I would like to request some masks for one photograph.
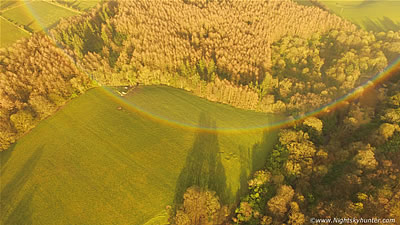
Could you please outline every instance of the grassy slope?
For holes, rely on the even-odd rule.
[[[315,6],[308,0],[292,0],[295,2],[301,5],[308,6]]]
[[[72,5],[83,11],[85,11],[95,6],[103,0],[83,0],[81,1],[73,1],[74,3]]]
[[[1,0],[0,3],[0,10],[4,10],[10,8],[15,7],[19,5],[23,4],[23,0]]]
[[[142,224],[158,214],[162,216],[154,220],[162,219],[163,210],[167,204],[171,204],[185,181],[185,177],[192,167],[222,164],[224,168],[218,172],[219,177],[227,180],[222,184],[230,193],[231,201],[250,169],[263,164],[265,153],[260,147],[255,147],[256,142],[266,150],[271,145],[274,134],[267,136],[260,131],[233,133],[199,132],[192,129],[185,129],[150,117],[132,107],[132,103],[148,110],[159,109],[155,113],[178,120],[183,117],[186,122],[194,120],[193,124],[201,123],[205,126],[211,121],[228,126],[231,120],[233,126],[245,126],[256,123],[261,117],[266,123],[268,119],[266,115],[234,109],[228,106],[212,103],[189,94],[183,91],[165,87],[146,87],[136,89],[126,97],[125,103],[102,89],[94,89],[74,100],[53,116],[43,121],[27,135],[22,138],[10,149],[1,153],[1,224]],[[197,176],[194,171],[190,176]]]
[[[13,24],[5,19],[1,17],[0,18],[0,30],[1,34],[0,41],[0,48],[2,47],[6,47],[10,45],[15,42],[15,41],[24,37],[28,37],[30,34],[24,31],[17,27]]]
[[[71,16],[77,14],[73,10],[45,2],[51,0],[37,1],[32,2],[28,0],[24,1],[20,0],[2,0],[0,3],[0,11],[4,16],[20,25],[26,25],[33,31],[39,31],[50,27],[59,21],[60,18]],[[29,34],[16,27],[2,18],[0,18],[2,36],[1,34],[0,47],[7,47],[20,38],[29,36]],[[84,11],[88,10],[102,1],[100,0],[74,1],[67,1],[80,10]]]
[[[99,3],[103,1],[104,0],[56,0],[56,2],[58,2],[62,4],[66,4],[75,8],[75,7],[80,10],[84,11],[94,7],[95,6]],[[5,10],[7,9],[16,7],[16,6],[24,4],[24,2],[28,2],[32,0],[2,0],[0,2],[0,10]],[[53,0],[41,0],[44,1],[55,1]],[[37,1],[39,0],[34,0],[32,1]]]
[[[400,1],[392,0],[358,0],[354,1],[350,0],[320,0],[323,4],[338,15],[349,20],[363,28],[368,30],[379,31],[387,31],[391,30],[395,31],[400,29]]]
[[[28,27],[34,31],[38,31],[49,28],[61,19],[61,18],[76,15],[76,12],[48,3],[44,1],[34,1],[32,2],[26,2],[25,4],[3,11],[2,15],[6,18],[16,22],[19,24],[24,25]]]
[[[180,89],[166,87],[148,86],[149,87],[135,89],[125,96],[125,99],[129,100],[132,106],[142,111],[147,112],[153,116],[168,121],[175,121],[179,123],[198,127],[198,122],[202,112],[200,109],[207,109],[207,116],[216,120],[219,129],[227,128],[232,129],[245,129],[259,126],[271,121],[265,117],[265,114],[251,111],[237,110],[233,110],[234,108],[224,104],[210,104],[209,101],[199,98],[194,101],[192,95],[188,95],[187,92]],[[161,102],[164,104],[148,104],[154,102]]]

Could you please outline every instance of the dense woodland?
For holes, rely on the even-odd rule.
[[[340,97],[366,82],[400,56],[400,30],[377,33],[360,30],[350,23],[320,8],[299,5],[289,0],[269,1],[197,1],[193,0],[171,1],[140,1],[109,1],[86,13],[62,20],[48,35],[38,33],[0,51],[0,149],[6,149],[21,136],[68,101],[94,86],[147,85],[161,84],[184,89],[207,99],[241,108],[290,116],[297,116],[316,109]],[[337,110],[314,117],[306,118],[281,130],[276,146],[269,154],[265,169],[257,172],[248,183],[248,193],[237,206],[223,206],[214,192],[200,187],[189,188],[183,197],[184,201],[171,212],[171,222],[177,224],[307,224],[310,217],[364,217],[395,218],[400,222],[400,127],[400,77],[398,72],[393,78]],[[233,219],[229,217],[234,210]]]
[[[391,218],[400,221],[400,125],[399,109],[400,103],[400,73],[398,70],[397,77],[371,93],[375,97],[375,101],[370,101],[371,97],[352,102],[338,111],[325,114],[319,118],[310,117],[298,122],[293,126],[280,130],[278,143],[270,153],[264,170],[257,171],[249,182],[249,194],[242,199],[235,212],[234,222],[241,224],[308,224],[311,218]]]
[[[73,60],[48,37],[42,34],[34,34],[30,38],[19,41],[10,48],[0,49],[0,149],[5,149],[19,137],[32,128],[37,122],[53,113],[69,99],[78,96],[90,87],[91,82],[87,76],[78,69]],[[73,55],[72,51],[68,53]]]
[[[277,144],[268,155],[265,168],[254,173],[248,183],[247,193],[236,206],[223,205],[215,192],[206,188],[194,187],[189,188],[183,197],[183,204],[175,211],[171,210],[171,224],[246,224],[250,225],[289,224],[297,225],[306,224],[313,218],[331,219],[338,218],[386,218],[400,220],[400,82],[400,68],[389,81],[368,91],[354,101],[348,102],[338,110],[323,113],[317,117],[309,117],[296,121],[294,125],[287,126],[280,130]],[[234,211],[234,216],[229,216],[230,211]],[[396,224],[393,220],[390,224]]]

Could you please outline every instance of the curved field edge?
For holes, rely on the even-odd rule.
[[[66,17],[77,15],[77,13],[69,9],[64,8],[60,6],[49,3],[51,2],[41,1],[34,1],[30,2],[26,2],[23,4],[17,6],[17,7],[6,10],[1,15],[9,20],[17,23],[24,26],[31,31],[38,31],[45,30],[56,24],[61,18]]]
[[[400,8],[400,1],[382,0],[340,0],[336,1],[328,0],[319,0],[324,6],[337,15],[350,21],[364,29],[378,32],[383,31],[396,31],[400,29],[400,15],[398,12]]]
[[[203,132],[162,123],[123,103],[125,101],[141,104],[152,93],[152,98],[159,96],[159,101],[147,101],[148,105],[185,104],[191,106],[176,109],[187,108],[186,115],[190,115],[201,125],[217,128],[219,123],[226,123],[226,118],[247,124],[259,119],[249,112],[210,102],[182,91],[174,92],[170,87],[145,87],[122,99],[101,88],[93,89],[73,100],[53,116],[43,121],[8,150],[1,153],[1,204],[2,224],[132,224],[141,224],[152,221],[167,206],[177,201],[185,188],[196,182],[200,185],[214,187],[221,196],[224,202],[234,202],[245,185],[250,172],[263,166],[266,152],[272,147],[276,134],[259,131],[221,132]],[[233,115],[239,111],[240,116],[227,116],[220,118],[217,111],[223,111],[226,116],[230,108]],[[166,96],[166,91],[174,94]],[[179,98],[189,100],[181,102]],[[170,110],[175,108],[171,105]]]
[[[28,37],[30,34],[9,21],[0,16],[0,30],[2,31],[0,39],[0,48],[3,48],[9,46],[17,40],[22,38],[24,37]]]
[[[71,16],[77,15],[80,12],[75,10],[87,11],[101,2],[101,0],[79,1],[62,1],[64,0],[52,1],[45,0],[39,1],[4,0],[0,1],[0,13],[2,16],[0,19],[2,34],[0,44],[0,48],[9,47],[19,39],[30,36],[30,33],[26,29],[33,31],[39,31],[43,29],[47,29],[52,27],[59,22],[60,19]]]

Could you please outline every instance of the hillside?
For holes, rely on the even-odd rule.
[[[18,40],[29,36],[31,33],[45,31],[57,24],[62,18],[76,15],[82,12],[88,11],[99,3],[100,0],[79,1],[65,0],[51,1],[53,0],[24,0],[26,1],[18,0],[2,0],[0,3],[0,22],[2,34],[0,41],[0,48],[9,47]]]
[[[179,0],[175,1],[119,0],[102,1],[92,10],[85,11],[85,6],[73,0],[39,1],[6,1],[0,3],[0,19],[14,30],[38,31],[6,48],[0,48],[0,90],[1,224],[164,224],[167,220],[173,225],[300,225],[332,218],[387,218],[391,224],[400,221],[400,32],[397,21],[397,3],[385,4],[390,1],[329,1],[330,6],[322,4],[323,0],[296,1],[288,0],[245,1],[239,0]],[[77,15],[58,20],[70,12]],[[364,20],[373,25],[365,28]]]
[[[318,109],[351,91],[382,70],[399,56],[400,32],[375,33],[359,30],[349,22],[316,7],[301,6],[291,1],[254,2],[248,6],[240,1],[211,1],[206,4],[195,1],[185,1],[176,3],[139,1],[135,2],[108,1],[89,12],[63,20],[50,32],[51,36],[39,33],[6,49],[0,49],[0,88],[0,100],[2,104],[0,119],[0,149],[4,149],[73,96],[79,95],[91,86],[158,85],[164,85],[187,90],[202,98],[244,109],[295,116]],[[232,14],[232,21],[218,15],[224,10]],[[63,66],[55,62],[52,57],[57,57]],[[32,74],[39,79],[31,79]],[[305,28],[299,24],[308,24]]]
[[[53,116],[43,121],[28,134],[22,138],[8,150],[0,153],[1,159],[1,212],[2,224],[142,224],[161,212],[167,205],[180,200],[184,190],[194,184],[213,187],[226,203],[234,201],[239,188],[244,185],[251,170],[260,169],[263,164],[267,150],[271,148],[275,136],[265,134],[261,131],[240,131],[236,128],[246,128],[250,125],[267,124],[272,120],[265,114],[235,109],[229,106],[209,102],[184,91],[166,87],[137,87],[123,98],[114,96],[112,90],[98,88],[92,89],[78,98],[73,100]],[[219,126],[235,129],[228,132],[218,131]],[[209,131],[201,131],[195,126],[201,126]],[[185,120],[172,122],[184,117]]]
[[[61,7],[45,1],[31,1],[33,2],[28,2],[15,7],[5,11],[2,14],[5,18],[18,24],[23,25],[27,29],[32,32],[36,32],[45,29],[47,29],[59,21],[61,18],[76,15],[77,13],[69,9]]]
[[[400,1],[384,0],[353,0],[349,1],[343,0],[336,1],[328,0],[319,0],[324,5],[330,10],[336,14],[344,18],[349,20],[364,29],[378,32],[383,31],[395,31],[400,29],[400,16],[398,12],[400,8]]]
[[[5,47],[10,45],[16,41],[14,40],[16,40],[23,37],[27,37],[30,35],[29,32],[26,31],[12,23],[1,17],[0,18],[0,29],[2,32],[0,40],[0,47]],[[4,30],[4,34],[3,32]]]

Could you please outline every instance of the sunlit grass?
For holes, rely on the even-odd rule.
[[[0,17],[0,29],[1,33],[0,40],[0,47],[6,47],[10,45],[16,41],[24,37],[28,37],[29,35],[29,33],[24,31],[20,28],[19,28],[15,25],[5,19]]]
[[[264,164],[265,154],[273,143],[274,134],[264,135],[262,131],[249,131],[236,133],[204,132],[183,128],[143,114],[100,88],[96,88],[73,100],[53,116],[43,121],[8,150],[1,153],[1,224],[141,224],[157,216],[152,222],[163,220],[165,206],[173,203],[179,189],[187,179],[188,168],[196,168],[198,164],[210,168],[218,164],[224,165],[218,175],[223,178],[220,185],[224,186],[228,194],[227,202],[231,202],[236,198],[236,193],[252,169],[260,168]],[[262,118],[270,122],[268,115],[239,110],[228,106],[209,102],[183,91],[165,87],[140,87],[127,96],[127,100],[156,115],[189,123],[216,126],[222,125],[229,126],[229,120],[234,126],[255,124]],[[191,176],[198,174],[194,171]]]
[[[0,1],[0,10],[3,10],[18,6],[18,5],[23,4],[23,0],[4,0]]]
[[[94,7],[95,6],[103,0],[73,0],[74,1],[69,1],[72,2],[71,5],[72,6],[84,11]]]
[[[6,10],[1,14],[6,18],[20,25],[24,25],[28,29],[32,31],[39,31],[50,28],[50,27],[58,22],[61,18],[76,15],[77,13],[71,10],[43,1],[35,1],[29,2],[27,1],[23,4],[21,4],[16,7]]]
[[[391,30],[395,31],[400,30],[400,1],[386,0],[363,0],[355,1],[347,0],[349,1],[343,0],[336,1],[334,0],[320,0],[324,5],[338,15],[344,18],[349,20],[363,28],[368,30],[379,31],[387,31]]]

